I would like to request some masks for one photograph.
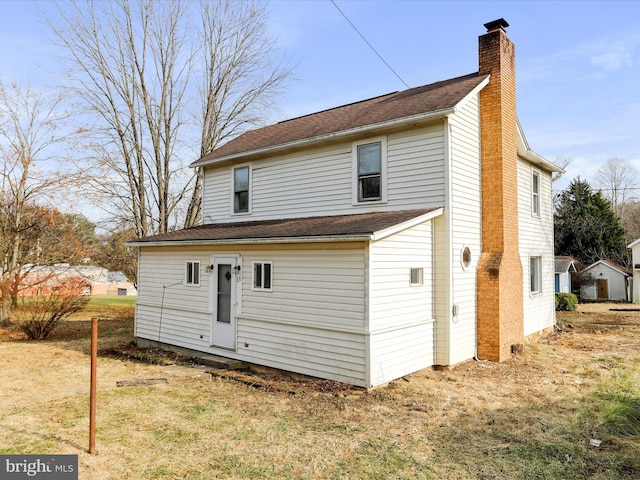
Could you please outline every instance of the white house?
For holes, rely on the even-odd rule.
[[[138,296],[135,333],[141,345],[177,346],[248,362],[371,388],[432,365],[452,365],[473,358],[503,361],[519,350],[527,337],[554,326],[554,266],[551,173],[560,170],[530,149],[516,116],[514,49],[505,32],[505,20],[486,23],[487,33],[479,37],[479,72],[373,98],[249,131],[193,163],[203,174],[203,225],[133,241],[139,252]]]
[[[606,260],[600,260],[585,268],[581,273],[582,277],[587,275],[593,280],[582,286],[581,285],[580,294],[581,299],[598,300],[625,301],[629,299],[628,291],[630,275],[626,268],[612,261]]]
[[[572,273],[576,273],[575,261],[572,257],[564,256],[556,256],[554,264],[555,268],[555,293],[571,293],[572,277]]]
[[[638,239],[626,246],[632,250],[632,269],[631,290],[631,294],[629,300],[634,303],[640,303],[640,239]]]

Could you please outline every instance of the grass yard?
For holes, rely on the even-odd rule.
[[[581,305],[579,312],[558,314],[560,331],[526,347],[524,354],[502,364],[470,361],[448,371],[424,370],[376,390],[364,392],[322,381],[299,381],[253,373],[241,381],[209,375],[205,367],[193,366],[169,356],[155,365],[112,354],[115,348],[132,341],[131,305],[92,304],[84,315],[62,325],[46,342],[27,342],[18,330],[0,329],[0,453],[78,453],[81,479],[377,479],[640,479],[640,312],[608,311],[621,305]],[[100,316],[97,455],[87,455],[89,403],[89,317]],[[116,387],[116,381],[167,378],[167,383],[144,386]],[[590,446],[590,440],[601,440],[600,446]]]

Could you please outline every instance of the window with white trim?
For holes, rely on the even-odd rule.
[[[273,282],[273,262],[269,261],[253,261],[253,275],[252,284],[254,290],[262,290],[271,291]]]
[[[185,284],[187,285],[196,286],[200,285],[200,261],[186,261],[185,274]]]
[[[250,170],[249,166],[244,166],[233,169],[233,213],[248,213],[250,210]]]
[[[532,195],[532,215],[536,216],[540,216],[541,211],[540,208],[540,173],[536,171],[532,171],[531,189]]]
[[[541,262],[542,257],[536,256],[532,256],[529,258],[530,262],[530,293],[533,294],[541,293],[541,278],[542,272],[541,273],[542,260]]]
[[[380,138],[372,141],[357,143],[353,143],[353,149],[354,191],[354,203],[360,203],[386,201],[386,138]]]
[[[413,286],[418,286],[423,285],[423,275],[424,269],[422,268],[411,268],[410,271],[410,285]]]

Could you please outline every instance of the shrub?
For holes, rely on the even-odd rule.
[[[578,302],[578,299],[576,295],[572,293],[566,293],[560,292],[555,294],[555,303],[557,311],[576,311]]]
[[[18,306],[12,313],[15,323],[27,336],[28,340],[45,340],[60,323],[71,315],[83,309],[91,298],[85,294],[88,284],[81,276],[62,279],[54,279],[45,285],[41,285],[37,295],[19,297]]]

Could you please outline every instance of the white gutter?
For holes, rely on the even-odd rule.
[[[518,141],[518,155],[523,158],[550,172],[564,173],[564,170],[560,168],[540,155],[531,150],[529,146],[520,123],[517,119]]]
[[[370,133],[400,126],[407,124],[432,120],[445,117],[455,112],[455,106],[448,108],[420,114],[408,117],[404,117],[380,123],[367,125],[350,129],[295,141],[229,155],[222,157],[206,160],[198,160],[190,164],[190,167],[196,167],[207,166],[232,160],[240,160],[259,155],[264,155],[277,153],[286,150],[310,146],[320,143],[366,133]]]
[[[371,240],[371,234],[361,234],[359,235],[332,235],[322,236],[280,237],[227,239],[209,240],[184,240],[162,241],[138,242],[134,241],[125,243],[126,246],[137,247],[178,246],[228,245],[259,244],[281,243],[290,244],[288,243],[333,242],[339,242],[343,241],[348,242]]]

